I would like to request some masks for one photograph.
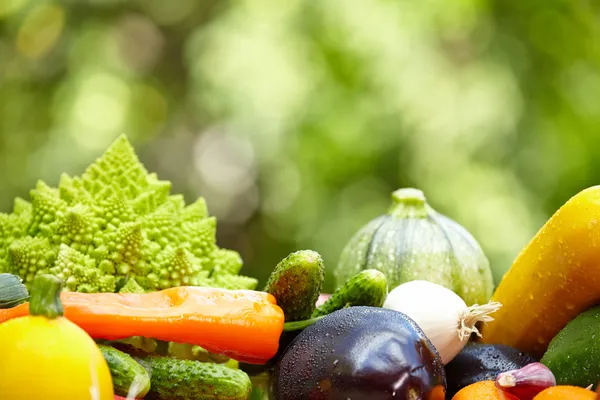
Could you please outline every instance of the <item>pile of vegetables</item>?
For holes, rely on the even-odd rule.
[[[28,200],[16,199],[12,213],[0,216],[0,398],[189,400],[338,399],[517,400],[600,399],[600,342],[595,338],[600,329],[600,229],[600,187],[589,188],[570,199],[524,248],[498,286],[494,289],[489,261],[474,237],[459,223],[433,210],[422,191],[408,187],[393,191],[391,208],[356,232],[341,253],[339,263],[329,270],[319,252],[307,249],[290,253],[275,266],[265,286],[259,289],[257,279],[239,274],[243,264],[239,253],[216,246],[216,219],[210,216],[203,198],[186,206],[182,196],[170,193],[170,184],[145,170],[125,136],[121,136],[79,177],[62,176],[57,189],[39,181]],[[332,294],[321,293],[326,273],[332,273],[337,286]],[[36,366],[34,383],[26,383],[22,370]]]

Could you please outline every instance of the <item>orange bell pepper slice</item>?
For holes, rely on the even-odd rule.
[[[271,294],[265,292],[184,286],[143,294],[121,293],[92,293],[62,292],[61,297],[66,317],[96,339],[115,340],[135,336],[149,337],[159,340],[198,345],[213,353],[222,354],[239,361],[254,364],[264,364],[277,353],[284,322],[284,314]],[[12,308],[0,310],[0,323],[29,314],[29,302]]]

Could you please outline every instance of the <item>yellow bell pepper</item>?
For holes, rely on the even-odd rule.
[[[586,189],[574,196],[553,215],[518,256],[496,289],[491,300],[503,303],[501,309],[494,314],[494,320],[481,328],[482,343],[508,345],[540,358],[546,350],[551,340],[566,324],[580,313],[591,306],[600,303],[600,185]]]
[[[21,400],[43,399],[48,400],[113,400],[114,396],[111,375],[107,364],[101,352],[91,337],[76,325],[63,317],[63,310],[59,295],[63,283],[57,278],[40,275],[34,281],[31,293],[30,306],[30,315],[10,320],[0,324],[0,399]]]

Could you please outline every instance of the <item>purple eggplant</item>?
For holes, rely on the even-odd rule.
[[[301,399],[312,400],[345,400],[349,398],[353,400],[405,399],[444,400],[446,385],[444,369],[439,354],[420,328],[405,314],[391,310],[372,307],[350,307],[335,312],[303,330],[286,349],[276,365],[272,382],[272,390],[274,399],[289,400]]]

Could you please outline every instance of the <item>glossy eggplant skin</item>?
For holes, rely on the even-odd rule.
[[[345,400],[349,398],[353,400],[407,399],[444,400],[446,383],[443,365],[435,348],[416,324],[404,314],[393,310],[371,307],[350,307],[335,312],[303,330],[287,348],[276,364],[272,384],[273,398],[277,400]]]
[[[528,364],[539,360],[514,348],[504,345],[488,344],[468,343],[463,349],[445,368],[448,386],[447,391],[447,397],[450,398],[457,392],[464,387],[476,382],[488,380],[495,380],[499,373],[521,368]]]

